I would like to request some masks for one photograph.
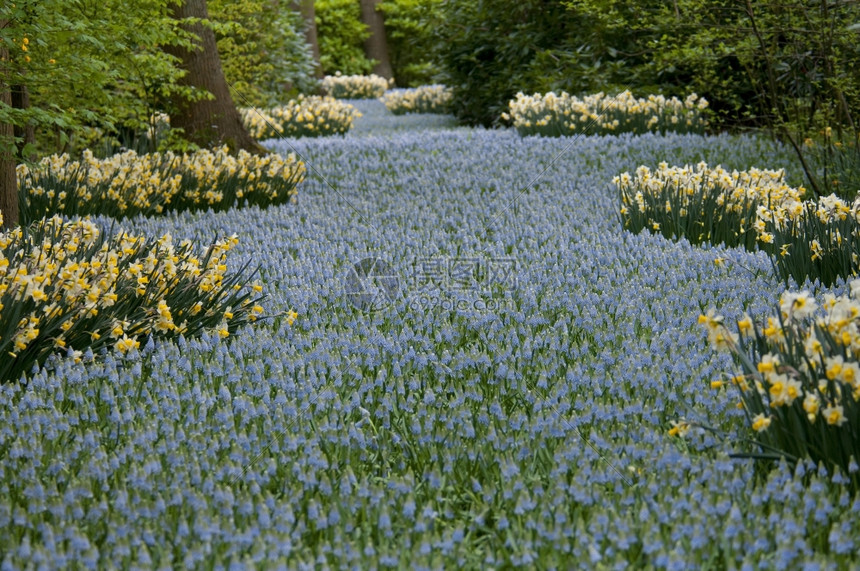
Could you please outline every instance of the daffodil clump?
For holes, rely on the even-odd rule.
[[[741,368],[740,372],[712,382],[712,388],[719,389],[733,384],[740,392],[739,406],[744,409],[758,449],[752,456],[771,459],[775,454],[794,462],[806,458],[842,471],[856,489],[860,481],[857,465],[860,458],[860,352],[860,279],[850,283],[850,293],[843,295],[825,294],[821,309],[809,291],[798,292],[786,291],[781,296],[778,315],[769,317],[765,323],[757,324],[746,314],[731,327],[711,309],[698,322],[706,326],[710,342],[715,348],[730,351]]]
[[[756,225],[757,237],[763,247],[774,254],[774,266],[783,280],[794,279],[795,283],[801,284],[807,279],[818,280],[825,285],[833,285],[841,278],[846,279],[860,274],[860,196],[849,202],[833,194],[814,200],[802,201],[794,196],[769,208],[764,205],[758,206]]]
[[[682,101],[675,97],[668,99],[661,95],[652,95],[645,98],[636,98],[627,90],[615,96],[609,96],[601,92],[581,98],[570,95],[566,92],[526,95],[520,92],[509,103],[509,111],[501,117],[506,120],[510,120],[520,135],[565,136],[588,134],[602,135],[628,133],[640,134],[650,132],[703,133],[708,124],[703,113],[709,102],[693,93]]]
[[[225,338],[246,322],[255,320],[264,310],[258,303],[261,286],[248,283],[242,272],[228,274],[227,253],[238,241],[235,236],[213,242],[205,252],[198,254],[190,241],[174,244],[169,233],[154,241],[125,234],[107,237],[91,222],[84,220],[67,221],[56,216],[40,220],[30,228],[19,228],[0,234],[0,381],[16,380],[37,365],[42,366],[53,356],[69,356],[77,362],[108,346],[123,354],[139,348],[142,341],[150,337],[191,337],[207,327]]]
[[[763,170],[752,168],[746,171],[728,170],[719,165],[710,168],[704,161],[694,166],[670,166],[663,161],[654,172],[647,166],[639,166],[632,177],[628,171],[614,177],[612,181],[620,195],[620,212],[624,228],[636,234],[645,229],[672,239],[687,238],[693,245],[707,242],[732,246],[742,245],[753,250],[760,239],[758,217],[767,211],[759,207],[776,209],[801,200],[805,189],[789,187],[785,182],[785,173],[781,170]]]
[[[338,72],[333,76],[326,76],[322,81],[322,88],[329,95],[338,99],[375,99],[381,97],[392,84],[384,78],[374,74],[368,76],[360,75],[354,75],[344,76]]]
[[[352,128],[354,120],[362,115],[353,106],[328,96],[308,96],[300,95],[297,100],[292,100],[286,105],[264,110],[252,109],[239,109],[243,121],[251,136],[259,140],[286,137],[313,137],[344,134]]]
[[[242,151],[235,155],[230,154],[226,146],[213,151],[201,150],[189,154],[157,153],[139,155],[132,150],[104,159],[97,159],[87,149],[80,160],[75,160],[67,154],[45,157],[35,167],[17,166],[22,210],[30,221],[55,213],[70,215],[103,214],[119,218],[173,211],[209,209],[226,210],[235,206],[257,205],[261,207],[295,200],[297,193],[296,186],[305,178],[305,165],[292,154],[258,156]]]
[[[655,171],[641,165],[632,176],[627,171],[613,178],[621,202],[620,213],[624,227],[637,234],[644,229],[671,239],[687,238],[693,245],[705,242],[745,247],[749,250],[761,249],[771,254],[776,272],[786,281],[792,277],[798,285],[808,278],[830,286],[840,278],[856,276],[860,270],[860,198],[851,203],[832,195],[813,200],[804,200],[805,188],[786,185],[784,170],[767,170],[729,171],[720,166],[711,168],[705,163],[671,167],[663,161]]]
[[[386,92],[381,98],[387,109],[397,116],[409,113],[424,113],[445,114],[450,112],[450,106],[452,98],[452,90],[444,85],[429,85],[408,89],[393,89]]]

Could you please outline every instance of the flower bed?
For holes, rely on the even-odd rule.
[[[770,205],[774,208],[802,199],[804,190],[790,187],[786,184],[784,171],[752,169],[744,171],[728,170],[719,165],[712,168],[703,162],[694,166],[670,166],[663,161],[654,172],[644,165],[637,168],[633,176],[625,172],[611,179],[620,196],[620,212],[624,228],[636,233],[645,229],[673,239],[686,238],[693,244],[707,242],[732,246],[742,245],[751,250],[759,239],[757,217],[759,206]]]
[[[103,347],[110,347],[123,354],[139,348],[141,341],[151,337],[192,337],[205,328],[214,329],[224,338],[245,323],[254,320],[263,312],[252,290],[260,291],[261,285],[250,286],[242,273],[227,274],[227,253],[237,242],[236,237],[214,241],[202,255],[195,253],[192,243],[185,241],[176,246],[168,233],[156,241],[124,234],[107,237],[92,223],[85,221],[65,221],[56,215],[25,229],[20,227],[0,235],[0,355],[0,381],[16,380],[35,365],[44,365],[51,356],[70,355],[77,364],[87,352],[90,358]]]
[[[612,179],[619,194],[622,226],[635,233],[645,230],[673,239],[685,238],[694,244],[709,243],[745,247],[750,250],[760,248],[772,254],[774,266],[783,280],[794,279],[799,285],[808,278],[829,285],[857,275],[860,268],[860,198],[852,204],[832,195],[814,200],[804,200],[805,189],[789,187],[785,182],[785,171],[750,169],[746,171],[729,171],[719,166],[710,169],[705,162],[695,166],[671,167],[664,162],[654,171],[641,165],[632,177],[627,171]]]
[[[430,85],[409,89],[390,89],[381,98],[387,109],[397,116],[410,113],[422,113],[445,114],[450,112],[450,104],[452,97],[452,93],[450,89],[442,85]]]
[[[258,267],[269,316],[293,309],[301,315],[291,328],[283,317],[258,321],[252,333],[157,343],[136,360],[105,358],[77,365],[68,360],[0,390],[0,540],[9,566],[132,568],[228,566],[339,567],[549,568],[856,567],[860,558],[860,504],[847,487],[805,460],[757,472],[749,461],[729,457],[737,449],[694,425],[683,439],[667,436],[674,420],[713,426],[738,436],[750,435],[747,417],[726,395],[705,385],[733,367],[730,354],[712,354],[696,318],[705,308],[719,307],[727,323],[767,315],[779,300],[778,280],[765,253],[716,246],[702,247],[619,230],[617,200],[607,181],[639,164],[695,164],[705,158],[732,171],[749,164],[789,165],[790,150],[755,137],[676,135],[568,139],[522,138],[512,131],[459,129],[271,142],[274,149],[295,149],[322,174],[304,181],[301,209],[260,209],[128,220],[134,235],[212,236],[231,228],[243,238],[229,253]],[[345,278],[363,260],[379,257],[399,276],[399,293],[376,312],[363,312]],[[388,274],[365,281],[388,287]],[[715,257],[731,257],[732,264],[714,265]]]
[[[240,109],[241,116],[251,136],[259,140],[283,137],[314,137],[345,134],[352,128],[354,119],[362,116],[353,106],[339,101],[331,97],[299,96],[298,99],[290,101],[287,105],[264,110],[250,109]]]
[[[780,298],[779,313],[759,325],[746,314],[732,326],[712,310],[698,320],[707,327],[709,339],[715,348],[730,351],[742,371],[713,382],[711,388],[720,389],[735,384],[748,421],[753,445],[748,457],[762,460],[786,459],[795,464],[805,459],[824,466],[835,480],[851,484],[854,490],[860,490],[860,437],[860,336],[860,279],[851,282],[849,295],[825,295],[823,311],[818,312],[818,304],[810,292],[784,292]]]
[[[346,76],[342,75],[338,72],[333,76],[328,76],[323,79],[322,83],[322,87],[325,93],[337,99],[375,99],[381,97],[390,86],[390,82],[384,78],[373,74],[367,76],[359,75],[352,75]]]
[[[18,165],[20,202],[26,220],[35,220],[50,214],[80,215],[101,214],[119,218],[158,214],[170,211],[203,210],[224,210],[237,206],[256,205],[264,207],[294,200],[297,195],[296,187],[305,177],[305,165],[293,155],[256,156],[243,151],[234,156],[225,147],[214,151],[202,150],[190,154],[158,153],[139,155],[132,150],[104,159],[95,159],[90,151],[84,151],[81,160],[74,160],[67,154],[45,157],[33,169],[25,165]]]
[[[563,92],[558,95],[554,93],[527,95],[519,92],[509,103],[509,111],[503,115],[503,119],[510,120],[520,135],[563,136],[658,132],[702,133],[708,124],[702,113],[708,106],[707,101],[692,94],[682,101],[674,97],[668,99],[661,95],[652,95],[645,98],[635,98],[628,90],[614,96],[608,96],[602,92],[581,98]]]

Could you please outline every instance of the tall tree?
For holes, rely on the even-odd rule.
[[[365,41],[365,51],[368,58],[376,61],[372,72],[387,79],[393,79],[393,73],[389,54],[383,16],[382,12],[376,9],[381,0],[360,0],[362,21],[367,25],[370,32],[369,36]]]
[[[293,7],[302,17],[304,25],[304,31],[305,39],[311,49],[315,68],[315,74],[317,78],[322,78],[323,74],[320,59],[321,52],[319,46],[317,30],[314,0],[293,0]]]
[[[4,228],[11,228],[17,225],[19,216],[15,153],[14,128],[12,123],[0,122],[0,214],[2,214]],[[11,108],[12,103],[11,90],[9,83],[9,52],[4,42],[0,41],[0,105],[5,105]],[[5,29],[9,24],[8,20],[0,20],[0,29]]]
[[[226,144],[233,151],[244,150],[262,154],[268,152],[249,135],[239,115],[224,76],[213,30],[208,22],[209,18],[205,0],[185,0],[171,7],[171,16],[180,23],[182,28],[196,36],[193,47],[170,45],[164,47],[165,51],[180,60],[180,67],[187,73],[179,80],[180,84],[191,88],[196,92],[196,96],[177,95],[173,97],[174,109],[170,112],[171,127],[183,129],[185,138],[204,148]]]
[[[35,144],[35,127],[32,122],[28,122],[26,125],[14,125],[14,134],[16,141],[17,154],[23,158],[26,146]],[[18,109],[25,110],[30,107],[30,102],[29,91],[26,85],[16,85],[11,88],[11,103],[13,108]],[[32,156],[26,158],[33,160]]]

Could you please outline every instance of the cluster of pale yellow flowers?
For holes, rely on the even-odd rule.
[[[329,95],[338,99],[371,99],[381,97],[389,87],[393,84],[393,80],[390,81],[380,76],[373,74],[367,76],[361,75],[352,75],[346,76],[338,72],[333,76],[326,76],[322,81],[322,88]]]
[[[505,120],[510,120],[515,128],[523,134],[538,132],[545,127],[553,127],[560,134],[575,134],[589,128],[596,132],[610,133],[643,132],[661,128],[674,131],[702,131],[707,124],[701,113],[708,107],[708,102],[694,93],[683,100],[673,97],[668,99],[661,95],[651,95],[645,98],[636,98],[628,90],[614,96],[608,96],[602,92],[580,98],[565,92],[527,95],[520,92],[509,103],[509,110],[501,116]]]
[[[259,140],[281,137],[321,136],[347,133],[352,128],[354,120],[362,115],[353,106],[342,102],[332,97],[308,96],[300,95],[297,100],[292,100],[286,105],[268,109],[240,109],[240,115],[250,135]]]
[[[642,213],[646,211],[646,195],[659,196],[667,189],[671,190],[675,200],[666,202],[664,207],[668,213],[675,207],[681,216],[686,216],[692,204],[700,202],[699,197],[704,193],[717,195],[716,204],[740,215],[753,204],[759,205],[758,220],[753,226],[759,233],[759,240],[769,243],[773,241],[773,235],[764,235],[763,221],[770,211],[783,211],[801,202],[805,189],[791,187],[786,184],[784,171],[752,168],[746,171],[728,170],[719,165],[712,168],[703,161],[694,166],[671,166],[662,161],[654,172],[647,166],[639,166],[632,177],[627,171],[613,178],[612,182],[622,193],[621,214],[626,215],[631,207]],[[742,233],[750,230],[744,227],[737,229]]]
[[[35,344],[52,352],[75,348],[74,357],[80,360],[82,347],[110,345],[122,353],[139,347],[140,339],[152,334],[181,334],[203,322],[220,322],[219,332],[227,331],[234,317],[253,322],[264,310],[246,295],[236,308],[223,308],[227,252],[239,242],[236,236],[213,242],[202,259],[194,254],[191,242],[185,241],[175,247],[169,233],[155,242],[123,233],[106,240],[99,240],[100,230],[88,220],[65,221],[57,215],[38,223],[41,242],[36,242],[19,227],[0,234],[0,342],[5,358],[15,357]],[[257,293],[263,288],[255,283],[247,285]]]
[[[828,425],[840,427],[849,421],[843,403],[846,397],[856,403],[860,398],[860,283],[858,279],[850,284],[850,295],[825,294],[820,317],[814,318],[820,307],[808,291],[783,293],[780,299],[780,316],[770,316],[758,331],[746,313],[737,322],[737,333],[730,330],[723,318],[710,310],[698,319],[707,328],[709,340],[715,348],[742,355],[744,342],[760,337],[767,342],[769,352],[762,354],[752,371],[731,377],[730,382],[738,387],[743,395],[756,390],[760,402],[772,408],[789,407],[799,402],[809,423],[814,425],[820,417]],[[766,410],[753,410],[752,428],[758,432],[766,430],[774,420]],[[716,380],[711,383],[712,388],[721,388],[726,381]],[[794,347],[802,347],[803,356],[794,354]]]
[[[813,213],[827,229],[825,242],[831,244],[833,248],[842,248],[845,244],[846,237],[841,235],[834,223],[850,219],[860,224],[860,196],[852,203],[846,201],[833,194],[827,196],[819,197],[817,201],[804,201],[798,196],[789,196],[784,200],[770,205],[762,204],[758,206],[755,226],[759,240],[765,243],[772,243],[775,231],[784,231],[789,223],[796,229],[800,227],[797,223],[803,217]],[[816,261],[825,255],[825,247],[815,238],[810,241],[811,260]],[[855,226],[853,233],[855,238],[860,238],[860,227]],[[782,256],[789,253],[783,248]],[[855,256],[855,263],[859,262]]]
[[[44,157],[34,168],[24,164],[17,166],[18,179],[23,191],[37,200],[47,200],[55,211],[64,211],[68,203],[87,204],[96,201],[105,212],[120,214],[139,211],[160,213],[171,205],[179,202],[206,207],[220,204],[224,197],[223,184],[228,177],[238,176],[241,182],[235,193],[237,199],[253,196],[274,200],[283,190],[284,180],[291,186],[289,193],[293,199],[297,192],[294,187],[305,176],[305,165],[293,155],[270,154],[263,156],[253,155],[243,150],[233,156],[226,146],[213,151],[201,150],[189,154],[157,153],[140,155],[131,150],[103,159],[96,159],[90,150],[84,150],[81,160],[74,160],[67,154]]]
[[[381,100],[389,111],[396,115],[411,113],[447,113],[453,96],[452,90],[444,85],[428,85],[410,89],[400,89],[387,91]]]

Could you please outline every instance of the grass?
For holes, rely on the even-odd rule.
[[[728,356],[712,352],[696,319],[704,307],[718,307],[727,320],[768,314],[782,288],[765,255],[621,231],[612,177],[642,164],[707,162],[741,170],[755,164],[797,170],[789,151],[758,139],[685,135],[539,139],[504,131],[458,129],[432,122],[403,131],[378,102],[368,102],[354,133],[341,138],[269,142],[274,149],[297,151],[309,167],[298,205],[132,219],[125,223],[131,233],[193,239],[237,233],[236,264],[252,261],[268,296],[267,315],[297,309],[293,326],[277,316],[222,340],[217,335],[148,344],[136,359],[122,360],[111,354],[82,368],[67,360],[21,384],[0,386],[0,542],[9,565],[112,567],[186,566],[491,568],[824,566],[857,566],[860,502],[811,466],[780,466],[759,475],[748,461],[730,459],[732,447],[709,432],[692,430],[684,440],[667,436],[672,422],[680,417],[735,433],[746,420],[726,391],[709,390],[709,381],[732,367]],[[354,307],[341,279],[365,258],[380,258],[397,273],[399,295],[373,314]]]

